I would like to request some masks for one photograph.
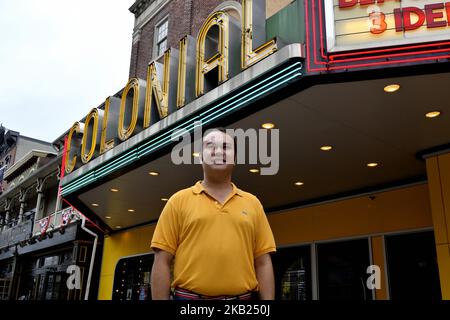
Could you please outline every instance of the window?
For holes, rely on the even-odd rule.
[[[156,49],[155,54],[156,52],[156,57],[160,56],[166,51],[167,47],[168,24],[168,19],[167,18],[157,25],[155,32],[155,37],[156,41],[155,45]]]
[[[61,300],[64,298],[67,291],[65,284],[66,279],[67,281],[67,276],[65,273],[59,272],[61,273],[48,273],[47,276],[47,282],[45,290],[45,300]]]
[[[433,300],[437,301],[441,299],[441,293],[434,235],[433,231],[398,235],[386,236],[385,240],[387,259],[387,268],[390,287],[390,295],[392,300],[410,299]]]
[[[45,266],[49,266],[58,265],[59,263],[59,256],[57,255],[53,256],[49,256],[44,258],[44,262],[43,265]]]

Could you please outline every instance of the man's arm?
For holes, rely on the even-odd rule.
[[[151,291],[153,300],[169,300],[170,294],[170,266],[173,259],[173,255],[166,251],[155,248],[155,256],[151,276]]]
[[[263,254],[255,259],[255,267],[256,275],[259,285],[260,289],[259,294],[261,300],[273,300],[275,293],[275,289],[273,269],[271,258],[269,254]]]

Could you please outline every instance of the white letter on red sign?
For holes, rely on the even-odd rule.
[[[339,0],[339,8],[347,8],[355,6],[358,2],[357,0]]]

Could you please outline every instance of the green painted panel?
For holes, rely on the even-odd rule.
[[[278,12],[266,20],[266,28],[267,40],[277,37],[287,43],[305,43],[305,23],[304,0],[295,0],[289,5]]]

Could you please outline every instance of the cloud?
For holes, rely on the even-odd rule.
[[[0,1],[0,38],[2,42],[0,49],[0,121],[5,127],[19,132],[24,135],[48,141],[52,141],[67,130],[76,121],[84,117],[91,109],[100,105],[108,96],[112,95],[125,86],[128,79],[134,17],[128,10],[133,1],[117,0],[74,1],[62,0],[20,0],[20,1]]]

